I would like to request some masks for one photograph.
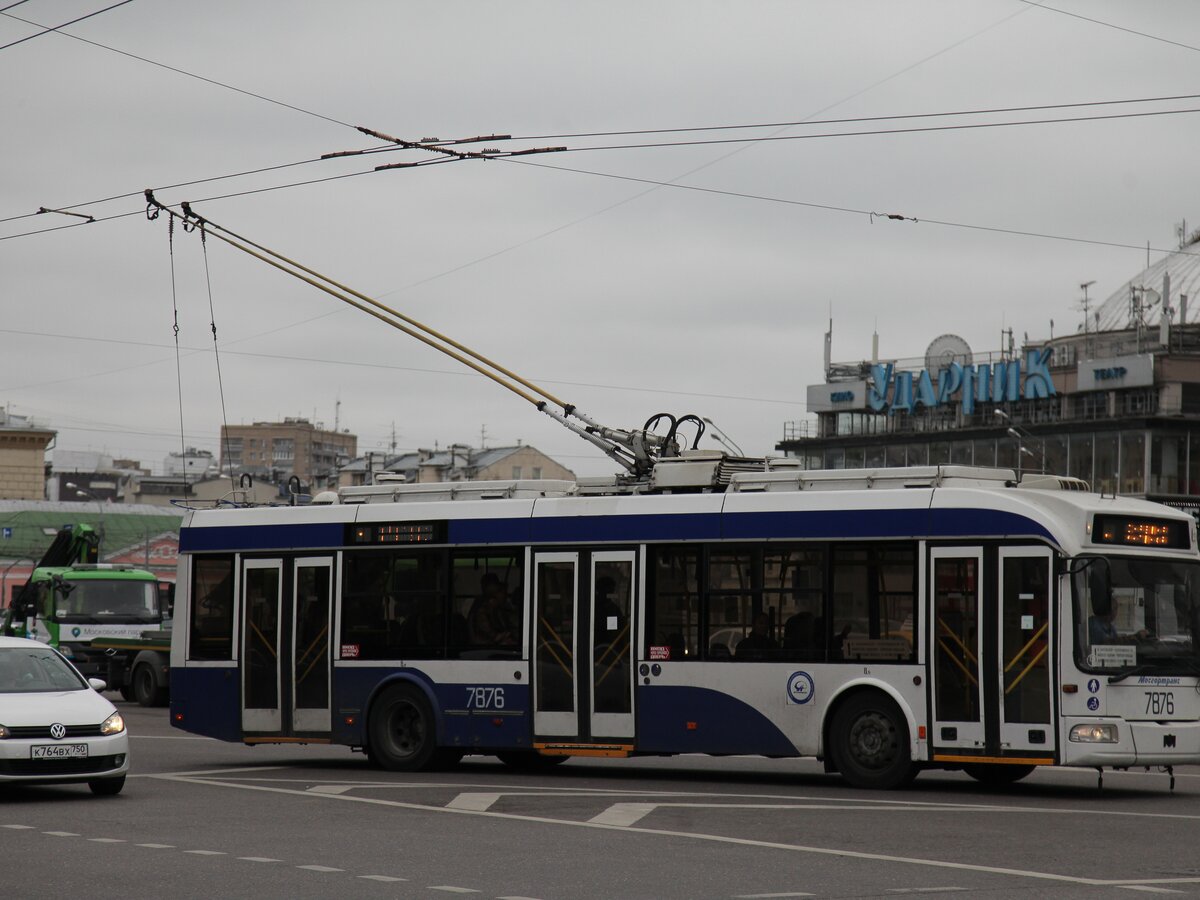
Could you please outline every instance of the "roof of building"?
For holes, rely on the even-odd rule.
[[[1170,275],[1170,287],[1167,305],[1171,311],[1171,322],[1179,322],[1180,295],[1187,296],[1192,301],[1187,312],[1188,323],[1200,322],[1200,242],[1193,243],[1158,260],[1124,283],[1103,302],[1089,313],[1092,318],[1087,327],[1088,331],[1107,331],[1123,329],[1135,325],[1131,308],[1131,297],[1140,293],[1143,324],[1151,326],[1161,321],[1163,305],[1161,297],[1165,273]],[[1085,330],[1081,324],[1079,331]]]

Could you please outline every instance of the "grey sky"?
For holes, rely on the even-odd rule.
[[[1056,12],[1017,1],[510,4],[134,2],[66,29],[73,34],[317,114],[295,111],[53,33],[0,51],[0,220],[156,187],[163,202],[193,201],[211,219],[375,296],[515,369],[611,426],[636,427],[656,411],[708,415],[749,453],[769,453],[787,421],[804,419],[804,386],[821,380],[822,333],[833,308],[835,360],[866,358],[877,327],[883,356],[918,357],[937,334],[958,332],[978,351],[997,349],[1004,326],[1036,338],[1077,328],[1081,282],[1101,301],[1145,265],[1146,248],[1173,248],[1175,222],[1200,218],[1193,173],[1200,114],[911,134],[560,154],[389,171],[216,201],[212,197],[427,158],[413,151],[337,160],[169,191],[167,185],[380,145],[338,121],[410,139],[657,129],[936,112],[1200,93],[1200,10],[1191,2],[1050,0]],[[211,240],[207,249],[230,423],[300,415],[343,427],[358,433],[362,449],[405,448],[454,442],[533,443],[585,475],[612,470],[604,457],[520,400],[364,315]],[[0,402],[58,428],[60,448],[101,450],[154,464],[181,445],[166,225],[139,215],[0,242]],[[203,261],[197,235],[175,235],[185,442],[215,450],[221,418]],[[0,45],[35,32],[12,15],[53,26],[109,4],[31,0],[0,16]],[[738,194],[915,217],[902,222],[778,202],[649,185],[550,167],[669,182]],[[1002,114],[985,122],[1200,107],[1200,99],[1125,108]],[[794,135],[929,124],[922,121],[756,130],[741,136]],[[930,224],[932,220],[1120,243],[1125,249]],[[0,222],[0,238],[75,221],[52,214]],[[650,136],[516,141],[507,147],[655,142]],[[137,197],[77,209],[100,218],[141,210]],[[671,137],[695,140],[732,136],[708,132]]]

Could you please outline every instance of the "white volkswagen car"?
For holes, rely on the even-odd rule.
[[[105,686],[99,679],[85,680],[65,658],[42,642],[20,638],[0,637],[0,783],[86,783],[96,795],[114,795],[122,791],[129,763],[129,743],[124,721],[114,705],[99,693]]]

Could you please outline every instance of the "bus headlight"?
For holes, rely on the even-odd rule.
[[[100,727],[100,731],[102,735],[108,735],[117,734],[125,730],[123,719],[119,712],[115,712],[105,720]]]
[[[1118,743],[1118,727],[1114,724],[1081,724],[1073,726],[1069,734],[1070,742],[1095,743]]]

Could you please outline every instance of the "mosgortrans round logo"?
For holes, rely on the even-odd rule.
[[[812,677],[806,672],[800,671],[791,675],[788,680],[787,691],[789,702],[797,704],[806,704],[814,697],[815,687]]]

